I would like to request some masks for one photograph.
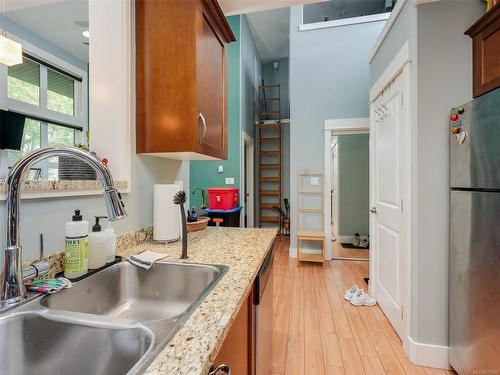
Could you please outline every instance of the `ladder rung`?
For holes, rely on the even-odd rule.
[[[260,195],[278,195],[278,196],[280,195],[280,191],[278,190],[261,190],[259,191]]]
[[[276,84],[274,85],[266,85],[260,86],[261,89],[274,88],[280,87],[280,84]]]
[[[260,221],[263,222],[279,222],[279,216],[273,217],[275,216],[261,216]]]
[[[281,127],[281,123],[280,120],[274,120],[276,121],[275,123],[265,124],[264,124],[262,120],[261,123],[258,125],[262,128],[276,128]]]
[[[280,182],[280,177],[261,177],[260,180],[262,182]]]
[[[278,140],[281,138],[277,137],[261,137],[260,139],[261,141],[265,141],[269,142]]]
[[[273,163],[264,163],[259,165],[263,169],[277,169],[281,166],[279,164]]]
[[[276,203],[271,203],[267,202],[265,203],[260,203],[260,208],[263,209],[271,209],[279,205]]]
[[[261,151],[260,154],[263,155],[276,155],[280,152],[277,150],[269,150],[267,151]]]
[[[280,112],[278,111],[262,111],[264,112],[260,112],[258,113],[262,116],[263,115],[280,115]]]

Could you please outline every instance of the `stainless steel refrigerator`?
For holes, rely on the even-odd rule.
[[[500,374],[500,89],[496,89],[460,107],[452,109],[450,117],[450,286],[449,311],[449,358],[451,366],[460,374]]]

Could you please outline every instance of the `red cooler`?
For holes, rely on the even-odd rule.
[[[207,189],[209,197],[209,208],[213,210],[230,210],[235,208],[238,206],[239,198],[239,188],[235,187],[212,187]]]

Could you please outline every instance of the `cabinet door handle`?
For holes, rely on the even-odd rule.
[[[225,364],[222,364],[217,366],[213,365],[210,369],[208,375],[214,375],[225,374],[230,375],[231,373],[230,367],[229,366]]]
[[[378,213],[377,212],[377,210],[376,206],[374,206],[368,210],[370,211],[370,212],[374,214]]]
[[[203,126],[203,133],[201,137],[200,138],[200,143],[202,143],[204,142],[206,137],[207,127],[205,118],[201,112],[198,114],[198,118],[201,119]]]

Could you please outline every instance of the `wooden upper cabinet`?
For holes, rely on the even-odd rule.
[[[180,159],[227,159],[227,112],[226,43],[236,40],[217,2],[213,0],[171,0],[167,1],[147,0],[136,0],[136,152]]]
[[[477,97],[496,88],[500,87],[500,5],[499,3],[484,15],[464,33],[468,35],[473,39],[473,96]]]

